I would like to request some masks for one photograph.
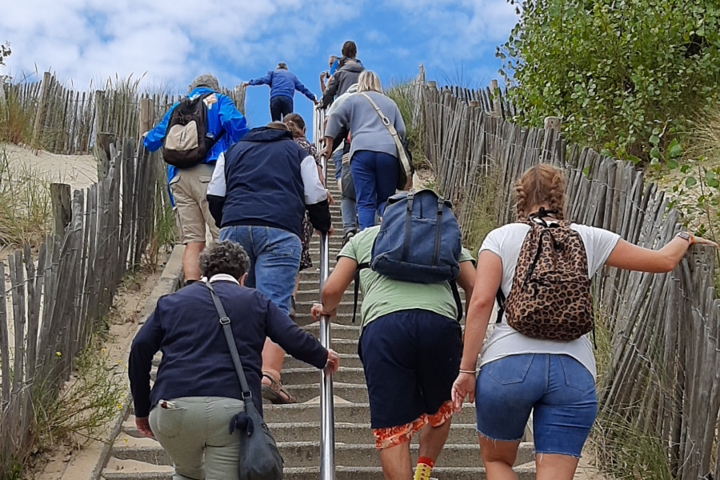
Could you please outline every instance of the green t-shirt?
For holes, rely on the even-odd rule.
[[[457,309],[449,282],[443,282],[432,284],[425,284],[406,282],[393,279],[380,275],[368,268],[360,271],[360,284],[363,294],[363,299],[361,313],[361,327],[382,316],[399,311],[414,309],[426,310],[453,319],[457,318]],[[375,226],[364,230],[349,241],[340,252],[338,257],[345,257],[355,260],[358,264],[370,262],[373,243],[381,226]],[[459,262],[474,261],[469,251],[463,248]]]

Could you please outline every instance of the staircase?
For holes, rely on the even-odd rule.
[[[338,313],[332,324],[332,348],[340,354],[341,362],[338,372],[334,375],[335,415],[335,459],[337,480],[383,480],[378,453],[375,449],[370,423],[367,388],[357,349],[360,330],[358,324],[352,324],[352,284],[338,308]],[[283,382],[299,402],[292,405],[264,405],[264,416],[284,458],[286,480],[315,480],[319,479],[321,415],[319,399],[320,385],[320,374],[317,369],[287,356],[283,371]],[[141,437],[135,426],[135,420],[131,413],[114,444],[111,457],[102,477],[107,480],[171,480],[172,462],[155,440]],[[433,476],[439,480],[473,480],[486,479],[477,441],[474,404],[465,404],[461,413],[454,416],[447,443],[433,471]],[[302,272],[299,292],[297,296],[297,323],[317,336],[319,332],[319,325],[313,322],[309,313],[313,303],[318,301],[320,238],[315,234],[312,246],[313,268]],[[330,238],[330,268],[342,246],[342,226],[340,210],[340,194],[333,176],[334,166],[330,165],[328,185],[337,203],[331,207],[336,234]],[[520,480],[535,480],[534,447],[531,442],[523,442],[520,446],[515,469]],[[413,458],[417,457],[418,441],[417,434],[410,445]]]

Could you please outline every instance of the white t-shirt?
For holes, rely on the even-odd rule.
[[[578,339],[570,341],[561,341],[532,338],[524,335],[508,325],[504,315],[501,323],[496,324],[490,337],[483,346],[480,362],[480,366],[510,355],[535,353],[567,355],[577,359],[596,378],[596,367],[590,333]],[[480,251],[487,250],[496,254],[501,258],[503,269],[501,287],[506,299],[510,292],[517,262],[523,242],[530,228],[526,223],[512,223],[491,231],[483,242]],[[602,267],[619,240],[621,236],[603,229],[575,224],[571,224],[571,228],[579,233],[583,241],[588,259],[588,271],[590,279]]]

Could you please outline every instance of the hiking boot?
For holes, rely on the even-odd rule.
[[[355,236],[357,232],[354,230],[350,230],[346,232],[345,233],[343,237],[343,246],[346,244]]]

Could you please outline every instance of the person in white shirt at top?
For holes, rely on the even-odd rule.
[[[569,480],[573,478],[583,446],[594,421],[597,409],[595,387],[596,367],[589,333],[575,340],[563,341],[528,337],[508,325],[506,316],[498,323],[487,341],[483,343],[499,287],[507,299],[512,287],[516,266],[529,225],[517,222],[503,226],[489,233],[480,247],[474,291],[468,310],[463,356],[459,374],[453,386],[452,395],[457,410],[465,399],[476,400],[477,429],[482,459],[489,480],[518,479],[512,469],[528,418],[533,411],[537,480]],[[614,233],[603,229],[572,223],[569,228],[578,232],[585,247],[589,279],[604,265],[631,270],[658,273],[671,271],[680,261],[692,243],[718,246],[713,242],[682,232],[660,250],[651,250],[630,244]],[[542,209],[558,212],[543,219],[547,222],[563,220],[564,190],[564,171],[545,164],[541,164],[527,170],[516,185],[518,219],[524,220]],[[479,375],[475,369],[482,346]]]

